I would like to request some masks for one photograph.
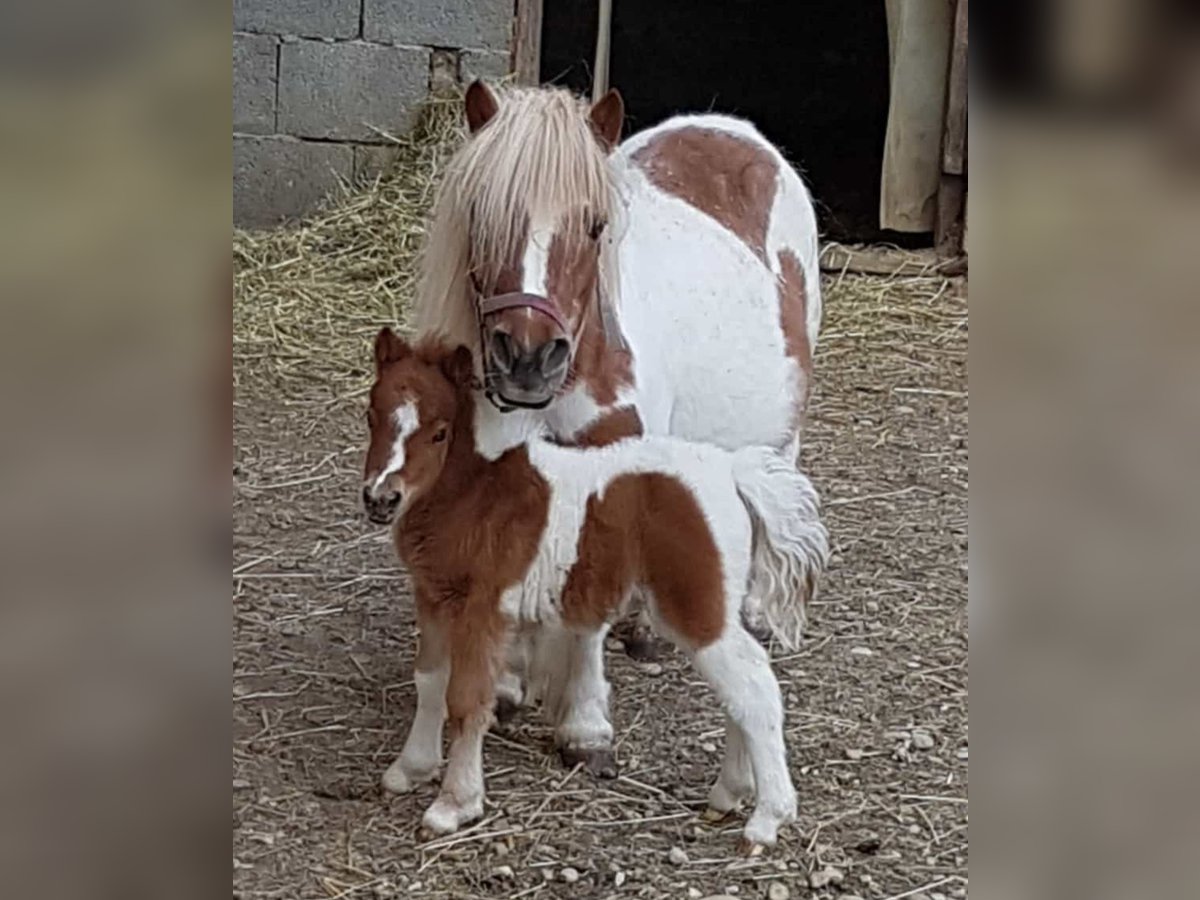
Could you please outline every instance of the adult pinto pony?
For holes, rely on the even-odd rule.
[[[590,107],[563,89],[493,89],[476,80],[465,94],[469,138],[448,164],[427,239],[415,311],[418,336],[471,347],[487,402],[476,405],[476,444],[491,459],[509,445],[513,428],[525,432],[532,416],[559,442],[595,446],[642,434],[665,434],[733,449],[758,444],[798,452],[821,313],[816,220],[807,189],[779,152],[747,122],[721,115],[681,115],[619,143],[624,105],[615,90]],[[615,774],[602,653],[604,630],[582,634],[559,629],[553,639],[540,639],[535,656],[563,760],[584,762],[597,774]],[[765,540],[757,539],[748,601],[750,617],[770,618],[772,610],[753,603],[778,582],[780,563]],[[397,761],[383,778],[386,787],[402,790],[407,784]],[[500,686],[519,702],[520,690],[510,672]],[[419,705],[437,708],[443,698],[418,696]],[[435,679],[417,679],[433,692]]]

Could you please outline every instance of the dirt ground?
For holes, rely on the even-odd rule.
[[[965,282],[931,278],[889,279],[844,275],[826,281],[825,320],[816,359],[817,382],[803,460],[824,498],[824,514],[835,550],[801,653],[774,660],[785,698],[789,757],[800,800],[800,818],[774,850],[748,861],[734,856],[740,820],[710,827],[697,818],[719,766],[723,729],[712,695],[681,657],[670,650],[658,666],[634,663],[614,646],[607,654],[621,777],[606,782],[563,769],[551,752],[551,734],[533,710],[495,728],[485,744],[486,816],[457,836],[422,842],[417,823],[436,786],[397,799],[380,792],[379,776],[399,751],[416,702],[411,680],[414,632],[408,586],[383,531],[366,523],[357,503],[364,434],[362,391],[337,380],[271,377],[260,350],[239,349],[237,363],[234,589],[233,895],[242,898],[427,897],[652,898],[709,896],[820,898],[966,897],[967,886],[967,310]]]

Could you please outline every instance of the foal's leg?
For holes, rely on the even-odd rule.
[[[605,625],[593,631],[577,632],[564,631],[560,647],[567,655],[568,669],[557,707],[556,741],[564,765],[571,767],[582,762],[593,775],[604,778],[616,778],[617,768],[612,748],[613,732],[608,710],[610,688],[604,676],[603,661],[604,639],[609,627]]]
[[[429,617],[419,617],[420,633],[414,676],[417,693],[417,709],[409,734],[401,754],[384,773],[382,782],[385,789],[395,793],[406,793],[418,785],[433,779],[441,763],[443,726],[446,715],[446,692],[450,674],[450,664],[444,624]]]
[[[714,688],[727,712],[744,737],[757,791],[755,807],[744,829],[743,851],[753,852],[763,845],[773,845],[776,841],[779,827],[795,820],[796,812],[796,795],[787,767],[783,736],[783,718],[781,694],[764,649],[737,621],[727,623],[724,633],[714,642],[694,653],[693,658],[698,669]]]
[[[493,719],[495,673],[500,661],[498,657],[504,629],[497,619],[481,615],[468,604],[451,626],[451,670],[447,698],[451,737],[449,759],[439,795],[423,816],[423,826],[435,834],[447,834],[482,815],[484,794],[482,755],[483,738]]]

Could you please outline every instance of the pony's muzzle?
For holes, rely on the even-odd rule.
[[[400,503],[401,495],[398,491],[386,489],[376,494],[368,485],[362,489],[362,501],[369,520],[374,524],[387,525],[393,521]]]
[[[496,328],[490,335],[488,350],[493,366],[493,387],[504,399],[519,405],[533,405],[546,403],[559,389],[565,381],[570,367],[571,343],[566,337],[556,336],[530,346],[519,337],[502,328]]]

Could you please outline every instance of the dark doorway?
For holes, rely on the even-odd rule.
[[[627,108],[627,133],[653,125],[677,112],[720,111],[750,119],[776,144],[804,176],[814,196],[823,235],[837,240],[890,241],[909,246],[930,244],[931,236],[880,231],[878,223],[881,166],[889,99],[888,43],[884,0],[614,0],[609,82],[621,90]],[[545,0],[541,54],[541,80],[570,86],[579,92],[590,92],[597,19],[597,0]]]

